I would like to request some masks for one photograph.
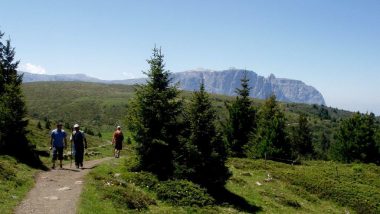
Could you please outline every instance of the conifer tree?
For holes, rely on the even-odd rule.
[[[127,118],[128,120],[128,127],[132,132],[137,145],[137,152],[139,156],[141,169],[153,172],[158,175],[162,180],[172,176],[174,169],[174,165],[173,161],[177,153],[175,152],[178,147],[178,137],[179,131],[178,118],[182,109],[182,102],[178,98],[179,91],[176,86],[170,86],[170,72],[165,70],[164,57],[160,49],[154,48],[152,57],[147,61],[151,68],[146,72],[148,79],[146,84],[138,86],[136,90],[136,94],[133,100],[130,104]]]
[[[4,44],[1,40],[4,34],[0,32],[0,134],[0,150],[7,150],[12,151],[16,148],[26,147],[27,145],[25,138],[27,122],[25,119],[26,113],[26,109],[21,89],[22,79],[22,75],[17,74],[17,68],[20,61],[15,61],[15,51],[8,39]]]
[[[293,131],[292,148],[294,157],[312,155],[314,152],[312,142],[312,135],[307,118],[305,114],[300,114],[299,117],[297,125]]]
[[[203,81],[198,92],[194,92],[188,112],[190,128],[190,135],[189,139],[184,147],[186,151],[182,152],[186,156],[180,160],[186,160],[182,163],[187,173],[181,176],[184,177],[209,188],[223,186],[230,175],[230,173],[225,165],[227,157],[226,148],[220,134],[216,129],[215,124],[217,119],[215,110],[213,108],[207,93],[205,91]]]
[[[241,80],[241,88],[236,89],[237,96],[235,101],[230,105],[226,104],[229,113],[229,117],[225,126],[225,129],[227,140],[229,143],[232,156],[239,157],[245,157],[244,149],[247,145],[256,127],[256,109],[252,106],[252,102],[249,98],[249,92],[251,88],[249,86],[249,80],[247,77],[247,72],[245,71],[242,79]]]
[[[266,157],[274,159],[281,159],[290,157],[290,146],[286,138],[285,127],[285,117],[283,112],[280,108],[276,100],[275,95],[271,95],[265,102],[264,105],[260,108],[259,112],[259,116],[257,132],[254,139],[247,152],[248,152],[250,157],[256,157],[261,158]]]
[[[340,126],[337,135],[337,141],[331,146],[333,146],[332,150],[333,158],[337,160],[349,163],[355,161],[371,162],[380,164],[380,156],[378,148],[376,144],[376,129],[378,128],[375,124],[375,117],[373,113],[363,115],[358,112],[351,117],[343,121]]]

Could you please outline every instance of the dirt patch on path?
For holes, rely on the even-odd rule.
[[[84,162],[84,169],[76,169],[75,166],[70,169],[70,165],[64,165],[63,169],[57,169],[39,173],[36,178],[36,183],[34,188],[28,193],[26,197],[16,209],[15,214],[61,214],[72,214],[76,213],[76,208],[84,181],[84,176],[93,168],[100,163],[111,159],[110,157],[101,159]]]

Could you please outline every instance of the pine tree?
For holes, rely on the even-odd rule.
[[[1,135],[0,144],[0,149],[13,150],[16,148],[20,148],[20,145],[27,146],[25,138],[27,122],[25,119],[26,113],[26,109],[21,89],[22,79],[22,75],[17,74],[17,68],[20,61],[15,61],[15,50],[10,44],[10,40],[6,40],[5,45],[1,40],[4,34],[0,32],[0,131]]]
[[[237,96],[235,101],[230,105],[226,104],[229,113],[229,117],[225,126],[225,130],[228,143],[229,141],[231,151],[233,156],[238,157],[245,157],[244,149],[247,145],[251,138],[256,127],[256,109],[252,106],[252,102],[249,98],[249,92],[251,88],[249,86],[249,80],[247,77],[247,72],[244,72],[244,76],[241,80],[241,89],[236,89]]]
[[[317,156],[318,159],[327,160],[328,158],[329,151],[330,147],[330,140],[328,134],[324,132],[323,131],[320,135],[316,150]]]
[[[22,81],[22,75],[17,74],[17,68],[20,61],[15,61],[15,50],[11,45],[9,39],[4,44],[1,40],[4,34],[0,31],[0,153],[12,155],[16,157],[20,160],[32,166],[41,166],[42,163],[34,151],[32,146],[29,142],[26,137],[27,130],[26,129],[28,122],[25,118],[26,114],[26,107],[21,87]]]
[[[271,95],[265,102],[264,105],[260,108],[259,112],[259,116],[257,132],[254,139],[250,145],[248,152],[250,157],[256,157],[261,158],[266,157],[274,159],[274,160],[279,159],[290,158],[290,146],[286,138],[285,127],[285,117],[283,112],[280,108],[276,100],[275,95]]]
[[[45,124],[45,128],[50,130],[51,128],[51,121],[48,119],[44,120],[46,121]]]
[[[198,183],[208,188],[213,187],[218,187],[223,186],[230,175],[230,173],[225,165],[227,157],[226,148],[220,134],[216,129],[215,124],[217,119],[215,110],[213,108],[207,93],[205,91],[203,81],[198,92],[194,92],[188,112],[190,127],[190,136],[184,148],[187,150],[182,153],[186,156],[180,160],[185,161],[182,164],[186,170],[185,175],[181,176]]]
[[[297,126],[293,131],[292,148],[294,157],[303,156],[303,157],[312,155],[314,152],[312,142],[312,135],[311,130],[309,126],[307,118],[305,114],[300,114]]]
[[[147,83],[138,87],[134,98],[130,105],[128,115],[128,127],[132,132],[137,145],[137,152],[139,156],[141,169],[153,172],[163,179],[172,176],[174,169],[174,165],[173,161],[177,153],[175,152],[178,147],[178,143],[179,125],[178,118],[182,110],[182,102],[178,98],[179,91],[176,86],[170,86],[170,72],[164,69],[165,66],[161,49],[154,48],[152,57],[148,61],[150,68],[146,73],[148,77]]]
[[[37,126],[38,129],[42,130],[42,126],[40,122],[41,121],[38,121]]]
[[[376,163],[380,163],[380,157],[378,152],[378,148],[376,144],[376,132],[375,117],[373,113],[363,115],[359,113],[355,113],[352,117],[343,121],[340,126],[338,132],[337,137],[337,141],[333,146],[333,158],[337,160],[349,163],[355,161],[371,162]]]

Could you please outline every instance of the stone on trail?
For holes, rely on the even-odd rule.
[[[44,197],[44,199],[51,200],[58,200],[58,197],[56,196],[47,196],[49,197]]]
[[[64,191],[71,190],[71,188],[69,187],[63,187],[56,190],[60,191]]]
[[[83,184],[83,181],[75,181],[75,184],[80,185],[78,184]]]

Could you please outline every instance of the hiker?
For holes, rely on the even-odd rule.
[[[80,166],[83,170],[83,163],[84,153],[84,149],[87,149],[87,141],[85,135],[83,131],[79,130],[80,126],[77,124],[74,125],[74,130],[71,135],[70,140],[74,145],[72,148],[73,154],[75,158],[75,163],[77,170]]]
[[[62,123],[58,122],[57,124],[57,128],[52,131],[51,133],[50,150],[52,150],[52,160],[53,166],[52,164],[52,169],[55,169],[55,163],[57,159],[57,157],[60,162],[60,167],[62,170],[63,151],[67,146],[67,142],[66,135],[65,131],[62,128]]]
[[[120,156],[120,152],[122,149],[122,143],[124,139],[123,132],[122,134],[121,127],[119,126],[117,126],[117,128],[113,135],[112,144],[114,144],[114,154],[115,158],[119,158]]]

